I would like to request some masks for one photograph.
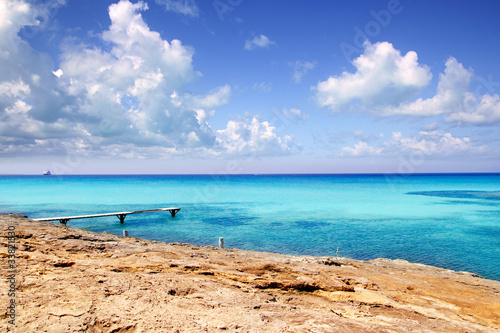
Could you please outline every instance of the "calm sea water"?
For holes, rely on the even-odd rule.
[[[437,175],[255,175],[209,176],[124,175],[116,176],[0,176],[0,212],[18,212],[33,218],[137,210],[174,206],[183,208],[173,219],[168,212],[129,215],[122,226],[117,217],[110,217],[69,221],[69,225],[98,232],[106,231],[120,235],[125,228],[132,236],[168,242],[185,242],[200,245],[217,245],[218,237],[224,237],[226,247],[291,254],[303,254],[323,256],[336,254],[357,259],[396,258],[457,270],[471,271],[491,279],[500,280],[500,194],[500,174],[441,174]]]

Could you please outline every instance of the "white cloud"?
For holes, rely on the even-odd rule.
[[[8,81],[0,82],[0,96],[8,98],[18,98],[22,99],[29,95],[31,91],[30,86],[22,81],[18,80],[20,81],[14,82],[16,81]]]
[[[416,52],[410,51],[404,56],[389,43],[385,42],[372,44],[366,42],[363,54],[354,60],[353,65],[357,68],[355,73],[344,72],[339,76],[333,76],[314,87],[316,101],[322,107],[329,107],[332,111],[351,110],[369,111],[382,116],[397,116],[401,115],[426,117],[442,115],[447,122],[457,122],[463,124],[491,124],[500,122],[500,98],[498,94],[477,96],[470,89],[471,82],[474,75],[472,69],[467,69],[456,59],[451,57],[446,61],[444,72],[440,74],[436,93],[433,97],[411,100],[414,96],[429,84],[432,77],[428,66],[418,64]]]
[[[477,153],[481,151],[484,151],[485,147],[478,147],[473,145],[469,137],[463,137],[461,138],[455,137],[450,133],[442,133],[435,131],[427,132],[423,131],[416,137],[404,138],[401,132],[397,132],[393,133],[391,141],[387,143],[386,151],[395,150],[399,152],[412,151],[416,150],[422,152],[426,155],[433,155],[448,156],[463,153]]]
[[[293,80],[296,83],[300,83],[303,77],[304,76],[311,70],[316,66],[316,62],[307,62],[296,61],[294,65]]]
[[[316,101],[322,107],[327,107],[334,111],[339,111],[353,102],[361,102],[364,106],[396,105],[413,96],[427,86],[433,76],[428,68],[419,64],[416,52],[412,51],[403,56],[391,43],[383,42],[372,44],[366,41],[364,53],[353,61],[356,71],[355,73],[344,72],[339,76],[332,76],[325,81],[319,82],[315,88],[316,92]]]
[[[6,108],[5,111],[5,115],[9,116],[16,115],[26,115],[31,108],[31,106],[27,104],[23,101],[22,100],[18,100],[11,106]]]
[[[166,11],[171,11],[188,16],[195,17],[199,17],[199,10],[196,4],[193,0],[155,0],[157,4],[158,4],[164,7]]]
[[[0,31],[6,33],[1,40],[0,65],[0,154],[66,154],[80,156],[112,156],[143,158],[195,153],[204,156],[279,154],[292,153],[298,147],[290,136],[279,137],[270,123],[254,119],[228,122],[226,129],[217,132],[208,122],[215,114],[215,108],[228,103],[231,96],[231,87],[227,85],[220,86],[205,94],[186,93],[186,85],[201,75],[192,68],[193,49],[176,40],[168,41],[162,39],[159,33],[150,29],[140,13],[148,9],[146,2],[133,3],[123,0],[109,6],[110,27],[97,36],[106,44],[106,48],[80,43],[75,38],[67,39],[59,56],[61,66],[56,70],[50,57],[31,48],[29,44],[17,35],[24,25],[37,24],[33,18],[37,11],[32,5],[19,1],[0,2],[1,16]],[[178,2],[186,5],[192,2]]]
[[[63,75],[63,71],[60,69],[57,70],[52,72],[55,76],[59,78]]]
[[[245,42],[244,49],[247,50],[252,50],[256,48],[267,48],[272,45],[275,45],[276,43],[268,38],[268,37],[264,35],[260,35],[255,37],[251,40],[246,40]]]
[[[271,91],[272,91],[272,84],[267,82],[259,82],[261,83],[256,83],[252,85],[252,89],[255,90],[259,90],[262,92],[267,93]]]
[[[208,127],[208,123],[206,123],[207,120],[211,118],[215,115],[215,110],[208,111],[208,112],[203,109],[197,109],[195,110],[196,114],[196,118],[200,124],[206,124]]]
[[[343,147],[341,150],[340,154],[343,156],[353,156],[351,157],[365,156],[380,155],[384,149],[380,147],[376,147],[368,145],[367,143],[363,141],[359,141],[353,146],[355,147]]]
[[[427,131],[434,131],[438,129],[439,128],[439,124],[437,122],[434,122],[427,124],[424,126],[424,130]]]
[[[267,155],[283,155],[292,153],[300,150],[300,146],[296,143],[292,137],[288,136],[280,137],[276,134],[275,129],[268,121],[261,121],[255,116],[241,120],[232,120],[228,122],[226,129],[217,131],[217,146],[221,148],[229,154],[240,155],[256,155],[260,156]]]
[[[434,97],[427,99],[420,98],[413,102],[407,103],[403,103],[397,106],[388,107],[383,110],[383,115],[402,115],[433,116],[448,113],[470,107],[474,100],[474,95],[468,91],[472,73],[464,68],[455,58],[449,58],[446,63],[446,67],[444,73],[440,75],[436,94]]]
[[[489,124],[496,123],[500,122],[500,98],[498,94],[492,95],[487,95],[482,96],[477,106],[472,108],[465,108],[457,112],[453,112],[446,117],[446,120],[450,122],[456,122],[478,124]]]
[[[378,145],[370,145],[365,141],[360,140],[352,147],[343,147],[340,151],[340,155],[357,157],[366,156],[393,156],[410,155],[416,152],[426,156],[451,156],[464,154],[468,155],[482,153],[489,149],[485,146],[478,146],[473,143],[469,137],[455,137],[450,133],[443,133],[436,131],[423,131],[414,137],[406,137],[400,132],[393,132],[390,140]]]
[[[293,120],[295,122],[304,122],[308,120],[310,118],[308,114],[304,114],[301,110],[294,108],[290,108],[288,109],[284,109],[282,110],[282,114]]]
[[[455,122],[477,124],[488,124],[500,121],[500,98],[497,94],[493,95],[486,94],[479,97],[469,90],[473,74],[472,70],[465,69],[454,57],[447,59],[445,71],[440,76],[436,94],[432,98],[424,99],[420,98],[413,102],[405,103],[395,107],[386,108],[383,112],[384,115],[405,115],[424,116],[445,115],[445,120],[449,122]]]
[[[176,91],[182,91],[187,83],[199,75],[192,67],[192,58],[193,50],[175,39],[170,42],[163,40],[157,32],[151,31],[140,13],[148,8],[142,1],[134,4],[123,0],[108,7],[112,26],[102,33],[102,38],[112,46],[109,53],[96,48],[90,48],[83,45],[66,45],[60,66],[64,74],[61,78],[67,86],[67,93],[76,97],[79,103],[74,105],[75,111],[82,118],[87,117],[91,123],[95,123],[94,119],[110,121],[114,124],[114,132],[105,134],[106,139],[102,144],[114,144],[157,145],[165,147],[187,147],[211,145],[216,141],[212,130],[207,126],[199,124],[195,107],[216,106],[218,102],[207,96],[195,102],[186,97],[178,98]],[[221,91],[231,90],[227,87]]]
[[[8,0],[0,1],[0,34],[2,38],[0,42],[2,47],[2,51],[4,51],[7,44],[12,42],[19,43],[20,41],[17,35],[18,31],[24,26],[36,24],[33,18],[33,8],[31,8],[29,4],[23,1]]]
[[[54,1],[34,5],[23,1],[0,1],[0,60],[0,121],[2,125],[0,129],[0,139],[9,142],[26,143],[36,136],[45,137],[55,136],[61,137],[61,124],[65,123],[62,119],[65,115],[65,105],[70,102],[57,85],[57,78],[52,74],[53,68],[53,62],[47,54],[34,51],[27,42],[20,37],[25,26],[32,26],[34,31],[42,28],[40,18],[43,13],[44,26],[49,24],[48,8],[56,8],[60,2]],[[64,131],[69,135],[69,128]],[[18,127],[17,131],[11,130]]]
[[[201,108],[212,109],[217,107],[228,103],[231,95],[231,88],[229,85],[225,85],[218,88],[211,93],[203,96],[196,96],[192,97],[193,108]]]

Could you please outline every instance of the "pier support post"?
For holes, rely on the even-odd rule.
[[[115,215],[119,218],[120,222],[120,223],[124,223],[124,222],[126,215],[127,214],[117,214],[119,215]]]
[[[176,213],[181,209],[173,209],[168,211],[170,212],[172,217],[175,217]]]
[[[61,219],[58,221],[62,224],[66,225],[69,220],[70,219]]]
[[[128,236],[128,231],[127,230],[123,230],[123,236],[126,237]]]
[[[219,237],[219,248],[224,248],[224,239],[223,237]]]

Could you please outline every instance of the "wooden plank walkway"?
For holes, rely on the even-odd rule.
[[[59,217],[37,218],[32,220],[37,221],[58,221],[63,224],[66,224],[69,220],[76,219],[92,218],[99,217],[112,216],[116,216],[120,219],[120,223],[124,223],[125,218],[127,215],[134,214],[153,212],[164,211],[169,211],[174,218],[176,214],[182,208],[174,207],[170,207],[168,208],[162,208],[136,211],[122,212],[107,213],[86,215],[74,216]]]

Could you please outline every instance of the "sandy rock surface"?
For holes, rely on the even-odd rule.
[[[345,258],[326,257],[292,256],[180,244],[169,244],[103,233],[95,233],[74,228],[53,223],[35,222],[17,215],[0,215],[0,257],[2,278],[9,275],[8,230],[15,229],[16,239],[16,307],[15,326],[9,324],[9,281],[5,278],[0,279],[0,327],[2,331],[27,332],[500,332],[500,282],[484,279],[474,274],[409,263],[403,260],[378,259],[366,262]]]

